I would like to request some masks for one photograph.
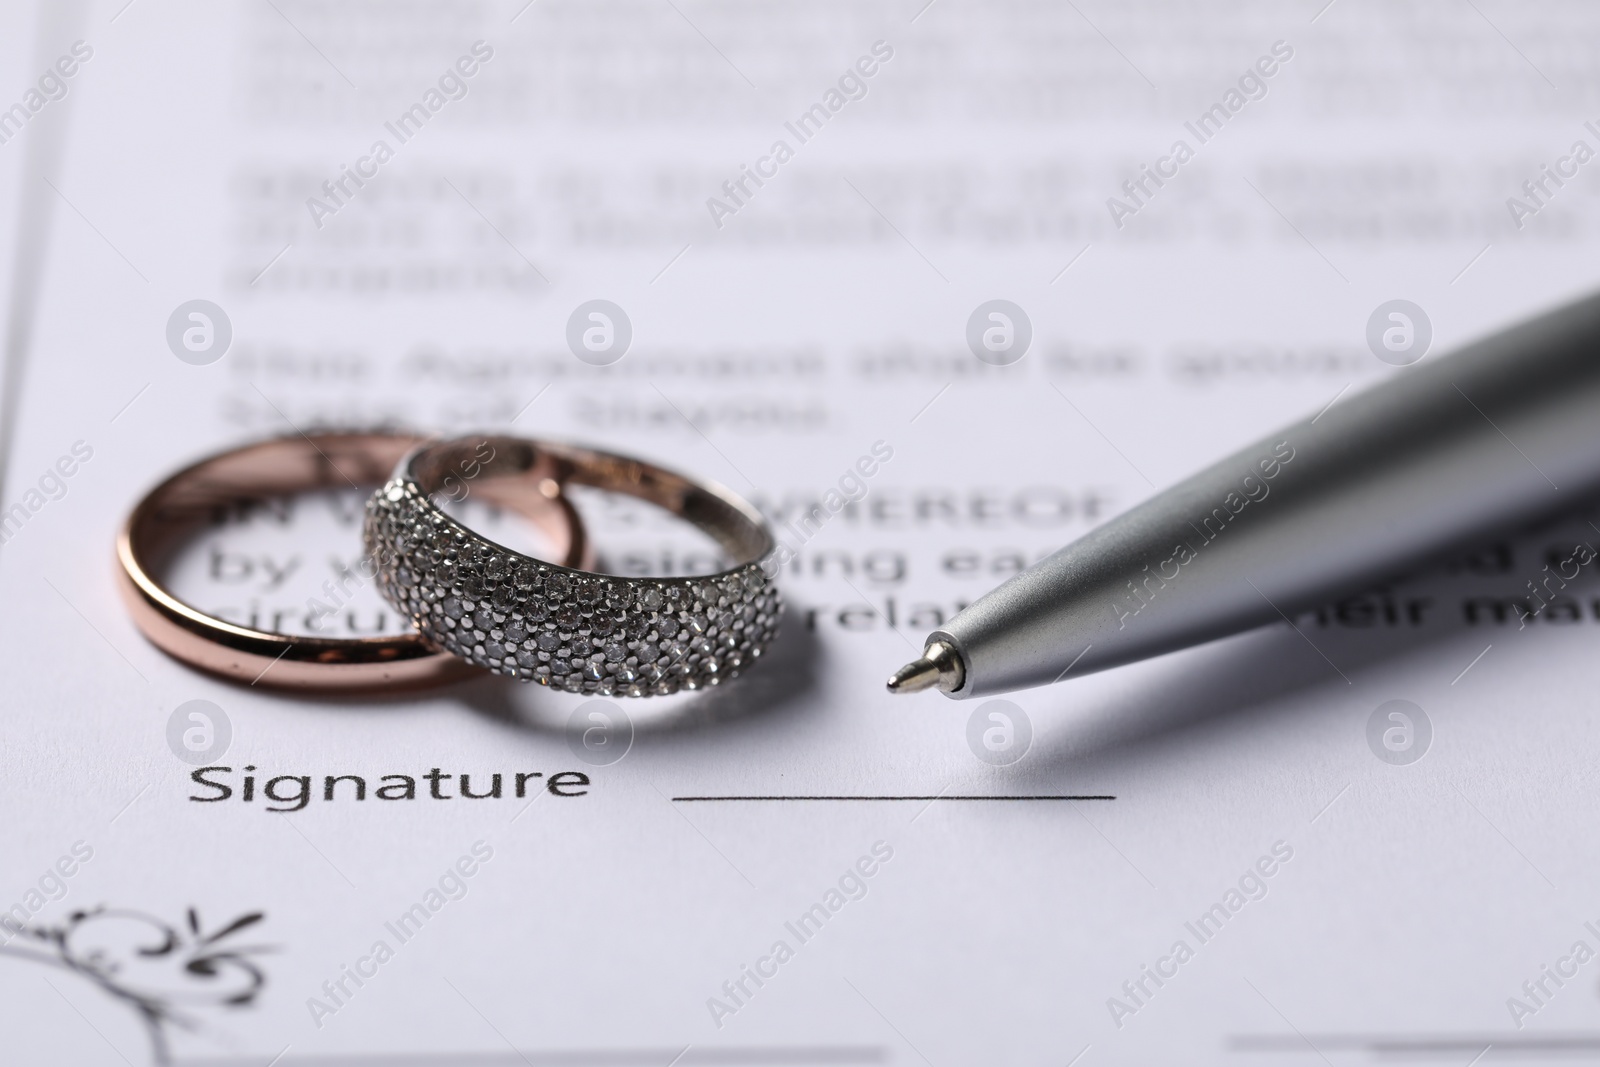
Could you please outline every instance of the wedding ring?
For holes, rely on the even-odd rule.
[[[773,556],[776,541],[758,511],[731,491],[630,458],[578,447],[480,435],[421,445],[400,462],[392,479],[369,501],[364,534],[367,552],[379,560],[378,587],[392,606],[406,614],[431,643],[497,673],[574,692],[633,696],[663,695],[719,684],[757,661],[776,634],[781,610],[779,594],[764,566]],[[432,497],[450,480],[468,475],[474,485],[515,484],[524,493],[558,494],[570,483],[636,496],[687,520],[714,538],[735,563],[729,570],[707,576],[635,579],[551,564],[517,553],[468,529],[441,509]]]
[[[476,672],[465,661],[427,645],[417,632],[356,638],[287,635],[245,627],[208,615],[177,599],[153,576],[181,543],[218,515],[255,501],[321,489],[381,485],[399,460],[423,438],[400,433],[316,433],[271,439],[209,457],[177,473],[156,487],[135,507],[118,537],[119,587],[128,608],[144,636],[172,657],[213,674],[279,688],[358,690],[434,684]],[[549,535],[568,566],[587,566],[590,557],[582,525],[571,505],[559,497],[512,494],[498,499],[490,489],[484,496],[519,512]]]

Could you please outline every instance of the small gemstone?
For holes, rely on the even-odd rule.
[[[711,641],[707,638],[701,637],[693,642],[691,646],[694,651],[703,655],[710,654],[713,650],[713,646]]]
[[[695,615],[690,618],[688,625],[691,632],[697,635],[704,634],[707,630],[709,626],[709,620],[703,615]]]
[[[623,661],[627,658],[628,651],[625,646],[621,644],[614,643],[605,647],[604,652],[605,658],[609,661],[615,663],[619,663]]]
[[[523,565],[516,570],[513,581],[518,590],[528,590],[534,588],[538,575],[538,569],[531,565]]]
[[[553,597],[564,597],[570,590],[571,582],[567,575],[553,572],[546,580],[545,586],[547,594]]]
[[[593,633],[602,637],[613,633],[617,627],[617,621],[611,616],[604,614],[598,614],[591,620],[590,627]]]
[[[451,531],[447,528],[441,527],[433,535],[433,544],[435,548],[442,551],[450,548],[453,544],[453,537]]]
[[[485,643],[484,648],[487,655],[493,659],[502,659],[506,654],[506,650],[502,644],[496,641],[491,640]]]
[[[655,643],[648,641],[642,641],[637,645],[636,653],[638,660],[642,663],[656,660],[660,654],[658,647]]]
[[[659,610],[665,601],[661,589],[654,587],[650,587],[644,591],[640,598],[640,602],[645,609],[652,611]]]
[[[462,617],[463,613],[463,607],[461,601],[455,597],[448,597],[443,600],[442,605],[444,611],[447,616],[452,619],[458,619]]]
[[[486,607],[480,607],[473,616],[473,620],[480,629],[487,631],[494,628],[494,616],[492,611]]]
[[[439,564],[435,570],[435,578],[438,583],[447,586],[453,585],[457,578],[458,569],[455,562],[447,560]]]
[[[661,636],[669,639],[675,636],[679,632],[680,625],[676,620],[669,617],[658,620],[657,625],[657,629]]]
[[[753,568],[746,571],[742,578],[742,582],[746,590],[753,592],[757,591],[764,585],[765,579],[761,571],[757,568]]]
[[[561,643],[557,634],[552,631],[545,631],[538,636],[536,643],[541,650],[548,652],[554,652],[559,648]]]
[[[484,568],[486,576],[491,579],[498,580],[505,577],[508,573],[509,567],[507,560],[503,556],[495,555],[487,560]]]
[[[571,669],[569,661],[563,658],[555,658],[550,661],[549,668],[552,674],[561,675],[569,673]]]
[[[513,622],[506,626],[505,631],[505,639],[510,643],[514,645],[520,644],[527,638],[527,632],[521,623]]]
[[[581,619],[581,613],[575,605],[565,604],[556,612],[556,618],[559,624],[569,629],[576,627]]]
[[[624,666],[619,668],[614,677],[620,682],[626,684],[634,683],[638,678],[638,673],[632,669]]]
[[[460,582],[463,592],[467,597],[476,598],[483,595],[484,587],[481,575],[475,572],[469,572],[462,575]]]
[[[535,623],[544,621],[548,615],[542,600],[531,600],[523,607],[523,614],[528,621]]]
[[[579,636],[572,639],[570,646],[572,654],[576,657],[581,658],[585,658],[591,654],[591,642],[585,637]]]
[[[502,612],[509,610],[513,602],[513,594],[509,587],[503,585],[494,592],[491,599],[495,608]]]
[[[653,683],[658,681],[663,677],[663,673],[660,667],[652,663],[641,666],[639,672],[639,678],[648,683]]]
[[[602,664],[591,662],[585,666],[582,672],[583,678],[589,681],[597,682],[605,678],[605,670]]]
[[[566,675],[563,681],[563,687],[569,691],[576,692],[582,690],[584,678],[579,674],[573,673]]]
[[[528,651],[523,650],[516,653],[516,661],[520,667],[527,669],[532,669],[538,666],[539,662],[536,656],[532,653]]]
[[[584,583],[577,586],[574,592],[574,597],[580,604],[593,604],[600,599],[600,590],[597,585],[590,583]]]

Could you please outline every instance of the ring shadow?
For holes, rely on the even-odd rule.
[[[824,653],[815,633],[805,627],[796,608],[785,602],[777,638],[760,659],[725,684],[668,697],[614,698],[616,705],[626,711],[636,733],[683,733],[794,712],[802,708],[816,686]],[[470,710],[504,724],[539,733],[565,733],[573,710],[583,702],[606,698],[591,694],[572,694],[498,675],[489,674],[454,684],[443,692]]]
[[[824,656],[821,644],[793,605],[785,601],[776,639],[759,660],[725,683],[694,692],[642,698],[615,697],[616,707],[628,709],[628,718],[638,733],[687,732],[794,711],[815,690]],[[585,701],[608,698],[592,694],[571,694],[542,685],[513,679],[486,671],[440,685],[401,691],[318,692],[313,696],[319,705],[336,709],[372,710],[446,699],[503,724],[538,733],[563,733],[573,710]],[[304,690],[261,687],[252,690],[257,698],[301,704],[308,698]],[[213,675],[223,682],[248,687],[241,679]]]

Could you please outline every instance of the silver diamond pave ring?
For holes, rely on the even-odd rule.
[[[782,606],[772,575],[775,539],[757,509],[724,487],[695,481],[636,459],[574,446],[506,436],[482,435],[427,442],[406,454],[392,477],[368,502],[364,527],[365,550],[377,563],[377,585],[388,602],[408,617],[428,642],[493,672],[574,692],[616,696],[664,695],[718,684],[754,664],[776,635]],[[736,564],[722,573],[696,577],[628,578],[565,567],[513,551],[469,529],[441,508],[438,497],[463,498],[480,487],[495,502],[513,504],[518,494],[558,499],[570,483],[640,497],[695,525],[713,538]]]

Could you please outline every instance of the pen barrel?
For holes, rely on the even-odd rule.
[[[1564,509],[1600,489],[1600,297],[1589,298],[1417,366],[1262,439],[1108,522],[983,596],[932,637],[952,643],[962,655],[966,680],[953,697],[967,698],[1035,686],[1176,650],[1284,619],[1403,574],[1443,554]]]

